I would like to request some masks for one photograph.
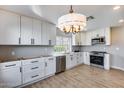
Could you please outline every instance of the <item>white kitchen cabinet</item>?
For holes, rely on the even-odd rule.
[[[104,69],[109,70],[110,70],[110,54],[105,54],[104,61]]]
[[[92,38],[90,39],[100,37],[104,37],[105,35],[104,31],[105,33],[104,29],[97,29],[90,32],[92,33],[91,36]]]
[[[56,26],[54,24],[48,23],[47,24],[47,33],[48,37],[47,35],[48,39],[49,45],[55,45],[56,43]]]
[[[86,45],[86,32],[82,32],[81,35],[81,45]]]
[[[56,70],[56,61],[55,57],[49,57],[47,58],[46,56],[45,61],[45,76],[49,76],[50,75],[55,74]]]
[[[66,69],[69,69],[74,67],[80,64],[81,64],[81,63],[80,59],[81,61],[80,56],[80,52],[76,53],[71,53],[66,55]]]
[[[0,10],[0,45],[19,45],[20,31],[20,16],[12,13]]]
[[[91,31],[87,32],[86,33],[86,45],[91,45],[91,41],[92,35]]]
[[[104,29],[106,31],[104,32],[105,34],[106,45],[111,45],[111,29],[112,28],[108,27]]]
[[[21,45],[31,45],[32,43],[32,19],[28,17],[22,16],[21,17]]]
[[[80,64],[83,64],[84,62],[84,52],[80,52]]]
[[[41,38],[42,42],[42,45],[55,45],[56,43],[56,26],[53,24],[46,22],[42,22],[42,31],[41,36],[42,40]]]
[[[32,41],[33,45],[41,45],[41,41],[42,43],[41,38],[41,33],[42,35],[41,30],[42,32],[41,25],[41,21],[34,19],[33,20],[33,31],[32,35],[33,33],[32,37]]]
[[[72,63],[71,65],[72,61],[72,57],[71,54],[67,54],[66,57],[66,69],[68,69],[72,68]]]
[[[75,66],[82,64],[81,63],[81,59],[80,52],[75,52],[74,55],[76,64],[75,62]]]
[[[8,62],[2,63],[0,65],[1,68],[0,71],[0,87],[14,87],[18,86],[22,84],[21,76],[21,72],[20,68],[21,66],[21,62],[19,61],[16,62],[16,61],[12,62]]]
[[[72,45],[81,45],[81,33],[75,33],[77,34],[72,34]]]
[[[22,74],[23,84],[34,81],[35,80],[42,78],[45,76],[45,63],[43,58],[34,58],[36,59],[32,59],[22,60]]]
[[[42,43],[41,41],[41,45],[49,45],[49,41],[48,34],[49,34],[47,30],[47,23],[46,22],[42,22],[42,23],[41,27],[42,26],[41,39]]]
[[[84,64],[90,65],[90,53],[88,52],[84,52]]]

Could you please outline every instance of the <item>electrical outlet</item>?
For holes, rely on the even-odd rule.
[[[15,53],[14,50],[13,52],[12,50],[11,55],[13,55],[14,57]]]

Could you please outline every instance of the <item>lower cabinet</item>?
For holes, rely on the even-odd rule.
[[[84,58],[83,53],[82,52],[79,52],[75,53],[71,53],[66,55],[66,69],[69,69],[81,64],[83,64]]]
[[[22,84],[21,76],[21,72],[20,68],[21,66],[21,62],[19,61],[16,62],[15,60],[14,62],[10,62],[2,63],[0,65],[0,87],[6,87],[6,88],[10,87],[14,87],[18,86]]]
[[[105,54],[104,63],[104,69],[109,70],[110,70],[110,54]]]
[[[50,75],[55,74],[56,70],[56,61],[55,57],[47,57],[49,58],[45,58],[45,76],[49,76]]]
[[[84,55],[84,64],[90,65],[90,56],[89,52],[82,52],[84,53],[83,57]]]
[[[55,74],[56,68],[56,64],[55,57],[45,57],[41,58],[31,59],[26,60],[22,60],[22,78],[23,84],[29,83],[42,78],[47,77],[51,75]]]
[[[38,58],[34,59],[22,60],[22,77],[23,81],[22,79],[23,83],[23,84],[36,80],[41,78],[45,76],[44,70],[45,68],[45,63],[43,58]]]

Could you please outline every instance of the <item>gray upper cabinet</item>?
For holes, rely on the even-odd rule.
[[[19,44],[20,32],[20,16],[15,14],[0,10],[0,45],[18,45]]]
[[[41,45],[42,40],[41,42],[41,36],[42,32],[41,34],[42,29],[40,28],[42,28],[41,25],[41,21],[33,19],[33,30],[32,37],[33,35],[32,40],[33,45]]]
[[[32,19],[24,16],[21,16],[21,45],[31,45],[33,40],[32,39]]]

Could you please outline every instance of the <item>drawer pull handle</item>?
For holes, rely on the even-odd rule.
[[[38,67],[34,67],[32,68],[30,69],[32,70],[40,68]]]
[[[38,75],[34,75],[36,76],[31,76],[31,78],[34,78],[40,76]]]
[[[16,64],[11,64],[13,65],[7,65],[4,67],[9,67],[16,66]]]
[[[39,61],[33,61],[30,63],[35,63]]]
[[[53,60],[53,58],[49,58],[49,60]]]

